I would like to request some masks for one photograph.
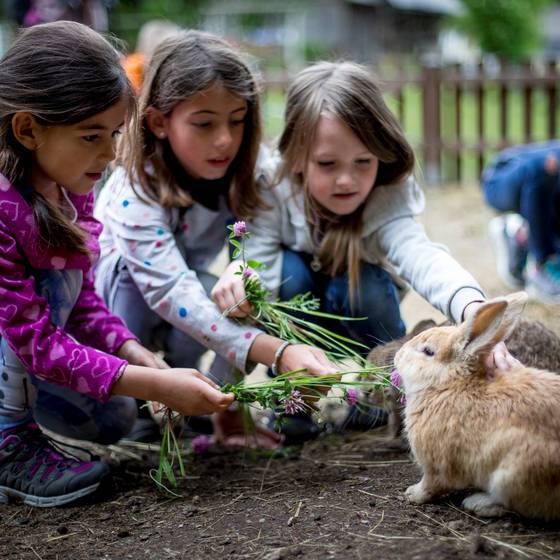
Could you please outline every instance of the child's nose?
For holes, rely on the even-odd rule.
[[[352,175],[348,172],[343,172],[337,176],[336,182],[337,186],[344,187],[348,187],[352,185],[353,183]]]
[[[115,158],[116,152],[116,139],[110,139],[112,140],[104,143],[103,150],[101,154],[101,158],[107,161],[107,163],[111,161]]]
[[[232,136],[231,132],[228,127],[222,127],[218,132],[215,142],[215,146],[219,148],[223,148],[229,146],[232,140]]]

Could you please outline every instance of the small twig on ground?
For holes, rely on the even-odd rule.
[[[27,545],[27,546],[39,560],[43,560],[43,557],[39,555],[37,551],[35,550],[33,546],[29,545]]]
[[[290,526],[292,525],[295,520],[299,517],[300,512],[303,502],[304,501],[300,501],[297,507],[295,514],[289,518],[287,525]]]
[[[79,532],[72,532],[74,533],[69,533],[46,539],[45,542],[51,542],[68,538],[75,535],[79,534]]]
[[[383,522],[384,518],[384,510],[382,510],[381,517],[377,524],[372,528],[368,531],[368,535],[378,528],[381,523]]]
[[[450,502],[446,504],[452,509],[472,519],[477,521],[482,524],[486,525],[490,523],[492,521],[486,520],[484,520],[478,517],[474,516],[459,508]]]

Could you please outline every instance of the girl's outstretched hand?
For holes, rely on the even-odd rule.
[[[221,311],[226,312],[227,316],[240,318],[245,317],[251,313],[252,308],[246,297],[242,276],[234,273],[239,272],[241,261],[233,261],[227,267],[211,291],[211,297]]]
[[[316,376],[331,375],[335,374],[339,369],[336,365],[329,361],[324,351],[314,347],[302,344],[288,345],[281,356],[279,367],[281,373],[305,368],[307,371],[304,375]],[[331,386],[315,386],[316,391],[325,395],[329,392]],[[317,396],[309,398],[305,395],[306,402],[318,400]]]
[[[188,368],[158,369],[132,365],[128,364],[112,387],[112,394],[131,396],[142,400],[159,402],[171,409],[187,416],[209,414],[226,410],[234,400],[234,395],[222,393],[216,384],[197,370]]]
[[[233,394],[226,394],[221,392],[216,384],[195,369],[181,368],[165,370],[166,377],[159,385],[156,400],[171,409],[187,416],[201,415],[225,411],[232,403],[234,399]]]
[[[129,339],[122,344],[117,353],[117,356],[127,361],[131,364],[141,366],[150,367],[158,369],[169,368],[169,366],[165,361],[133,339]]]

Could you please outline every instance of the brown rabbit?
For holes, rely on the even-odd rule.
[[[463,508],[481,516],[500,516],[509,509],[532,518],[560,519],[560,375],[520,365],[506,371],[498,371],[491,377],[487,376],[484,361],[491,349],[510,333],[526,302],[527,295],[522,292],[486,302],[469,319],[459,326],[435,327],[418,335],[404,345],[395,357],[395,363],[401,377],[406,397],[405,426],[413,454],[424,472],[421,481],[407,489],[406,496],[413,503],[425,503],[451,491],[473,487],[483,490],[463,500]]]
[[[560,373],[560,338],[552,331],[538,321],[524,318],[519,318],[513,330],[505,340],[507,348],[511,354],[526,366],[547,370]],[[421,332],[436,326],[436,322],[430,319],[418,322],[410,333],[403,337],[373,348],[368,356],[369,361],[381,367],[393,368],[395,354],[406,342]],[[399,389],[390,385],[383,389],[384,406],[388,416],[388,427],[387,434],[392,438],[396,439],[402,435],[404,418],[404,407],[401,402],[401,393]],[[439,326],[452,325],[447,322]]]

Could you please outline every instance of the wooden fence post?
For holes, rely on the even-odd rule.
[[[428,184],[435,184],[441,182],[441,139],[440,104],[441,69],[435,67],[424,66],[422,70],[423,106],[423,137],[422,141],[424,154],[424,175]]]

